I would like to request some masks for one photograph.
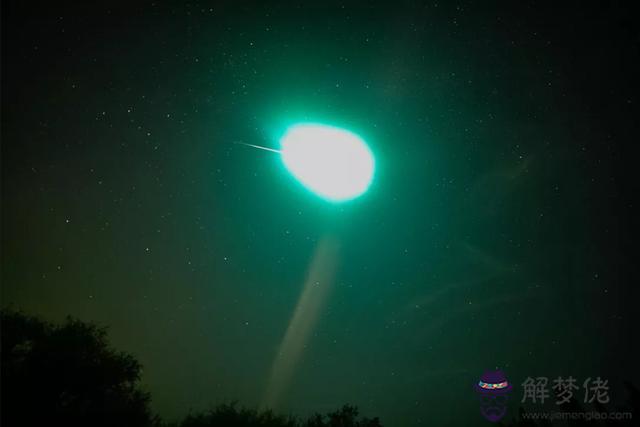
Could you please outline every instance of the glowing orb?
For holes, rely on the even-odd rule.
[[[281,139],[281,158],[288,171],[301,183],[308,189],[322,198],[336,202],[345,201],[358,197],[367,190],[372,180],[374,172],[374,157],[368,146],[358,135],[340,128],[317,124],[299,124],[289,128]]]

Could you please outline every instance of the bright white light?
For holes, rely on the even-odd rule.
[[[374,172],[374,158],[366,143],[357,135],[340,128],[317,124],[299,124],[289,128],[281,140],[281,157],[284,164],[291,174],[308,189],[325,199],[336,202],[349,200],[359,196],[367,190],[372,180]]]

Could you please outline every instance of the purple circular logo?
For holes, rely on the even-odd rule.
[[[508,395],[512,388],[505,375],[500,369],[493,371],[486,371],[475,385],[474,388],[480,399],[480,412],[486,419],[492,422],[496,422],[503,418],[507,410]]]

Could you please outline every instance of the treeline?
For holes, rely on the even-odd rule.
[[[177,423],[167,424],[151,411],[150,405],[151,395],[140,388],[141,365],[131,354],[113,349],[107,341],[107,329],[69,317],[62,324],[53,324],[17,311],[4,309],[0,312],[1,340],[1,425],[9,427],[31,426],[162,427],[381,427],[379,420],[360,417],[356,407],[346,405],[338,410],[325,415],[317,414],[305,420],[279,414],[242,407],[235,403],[220,405],[207,412],[190,414]]]
[[[380,419],[360,417],[357,407],[347,405],[329,414],[316,414],[306,419],[243,407],[235,403],[221,404],[208,411],[189,414],[178,422],[166,423],[150,409],[151,395],[140,388],[141,364],[128,353],[113,349],[108,342],[106,329],[70,317],[60,324],[53,324],[14,310],[2,310],[0,314],[1,338],[0,346],[1,360],[1,378],[0,425],[4,427],[51,426],[80,427],[319,427],[381,427]],[[548,421],[531,419],[521,409],[514,419],[497,424],[506,427],[543,427],[553,425],[579,426],[584,425],[635,425],[636,419],[595,421],[579,420]],[[606,408],[602,405],[586,409],[574,400],[568,409],[576,413],[594,410],[602,413],[613,410],[631,413],[634,418],[640,415],[640,392],[630,383],[626,383],[629,401],[623,408]]]

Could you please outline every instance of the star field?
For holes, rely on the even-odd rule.
[[[536,375],[610,378],[613,397],[624,380],[639,384],[635,312],[638,295],[632,257],[637,180],[631,174],[632,145],[637,139],[638,32],[625,6],[570,6],[460,2],[324,3],[144,2],[130,4],[3,5],[2,176],[2,302],[55,321],[70,315],[108,325],[114,345],[135,355],[144,366],[143,385],[152,392],[154,409],[168,420],[228,399],[259,406],[268,386],[269,374],[301,294],[316,250],[327,235],[339,242],[332,285],[278,404],[280,409],[303,415],[351,403],[389,425],[470,425],[478,420],[471,385],[485,369],[500,367],[516,382]],[[329,123],[360,134],[376,156],[376,179],[364,196],[342,204],[329,204],[292,182],[275,154],[244,147],[235,141],[275,148],[286,127],[299,122]]]

